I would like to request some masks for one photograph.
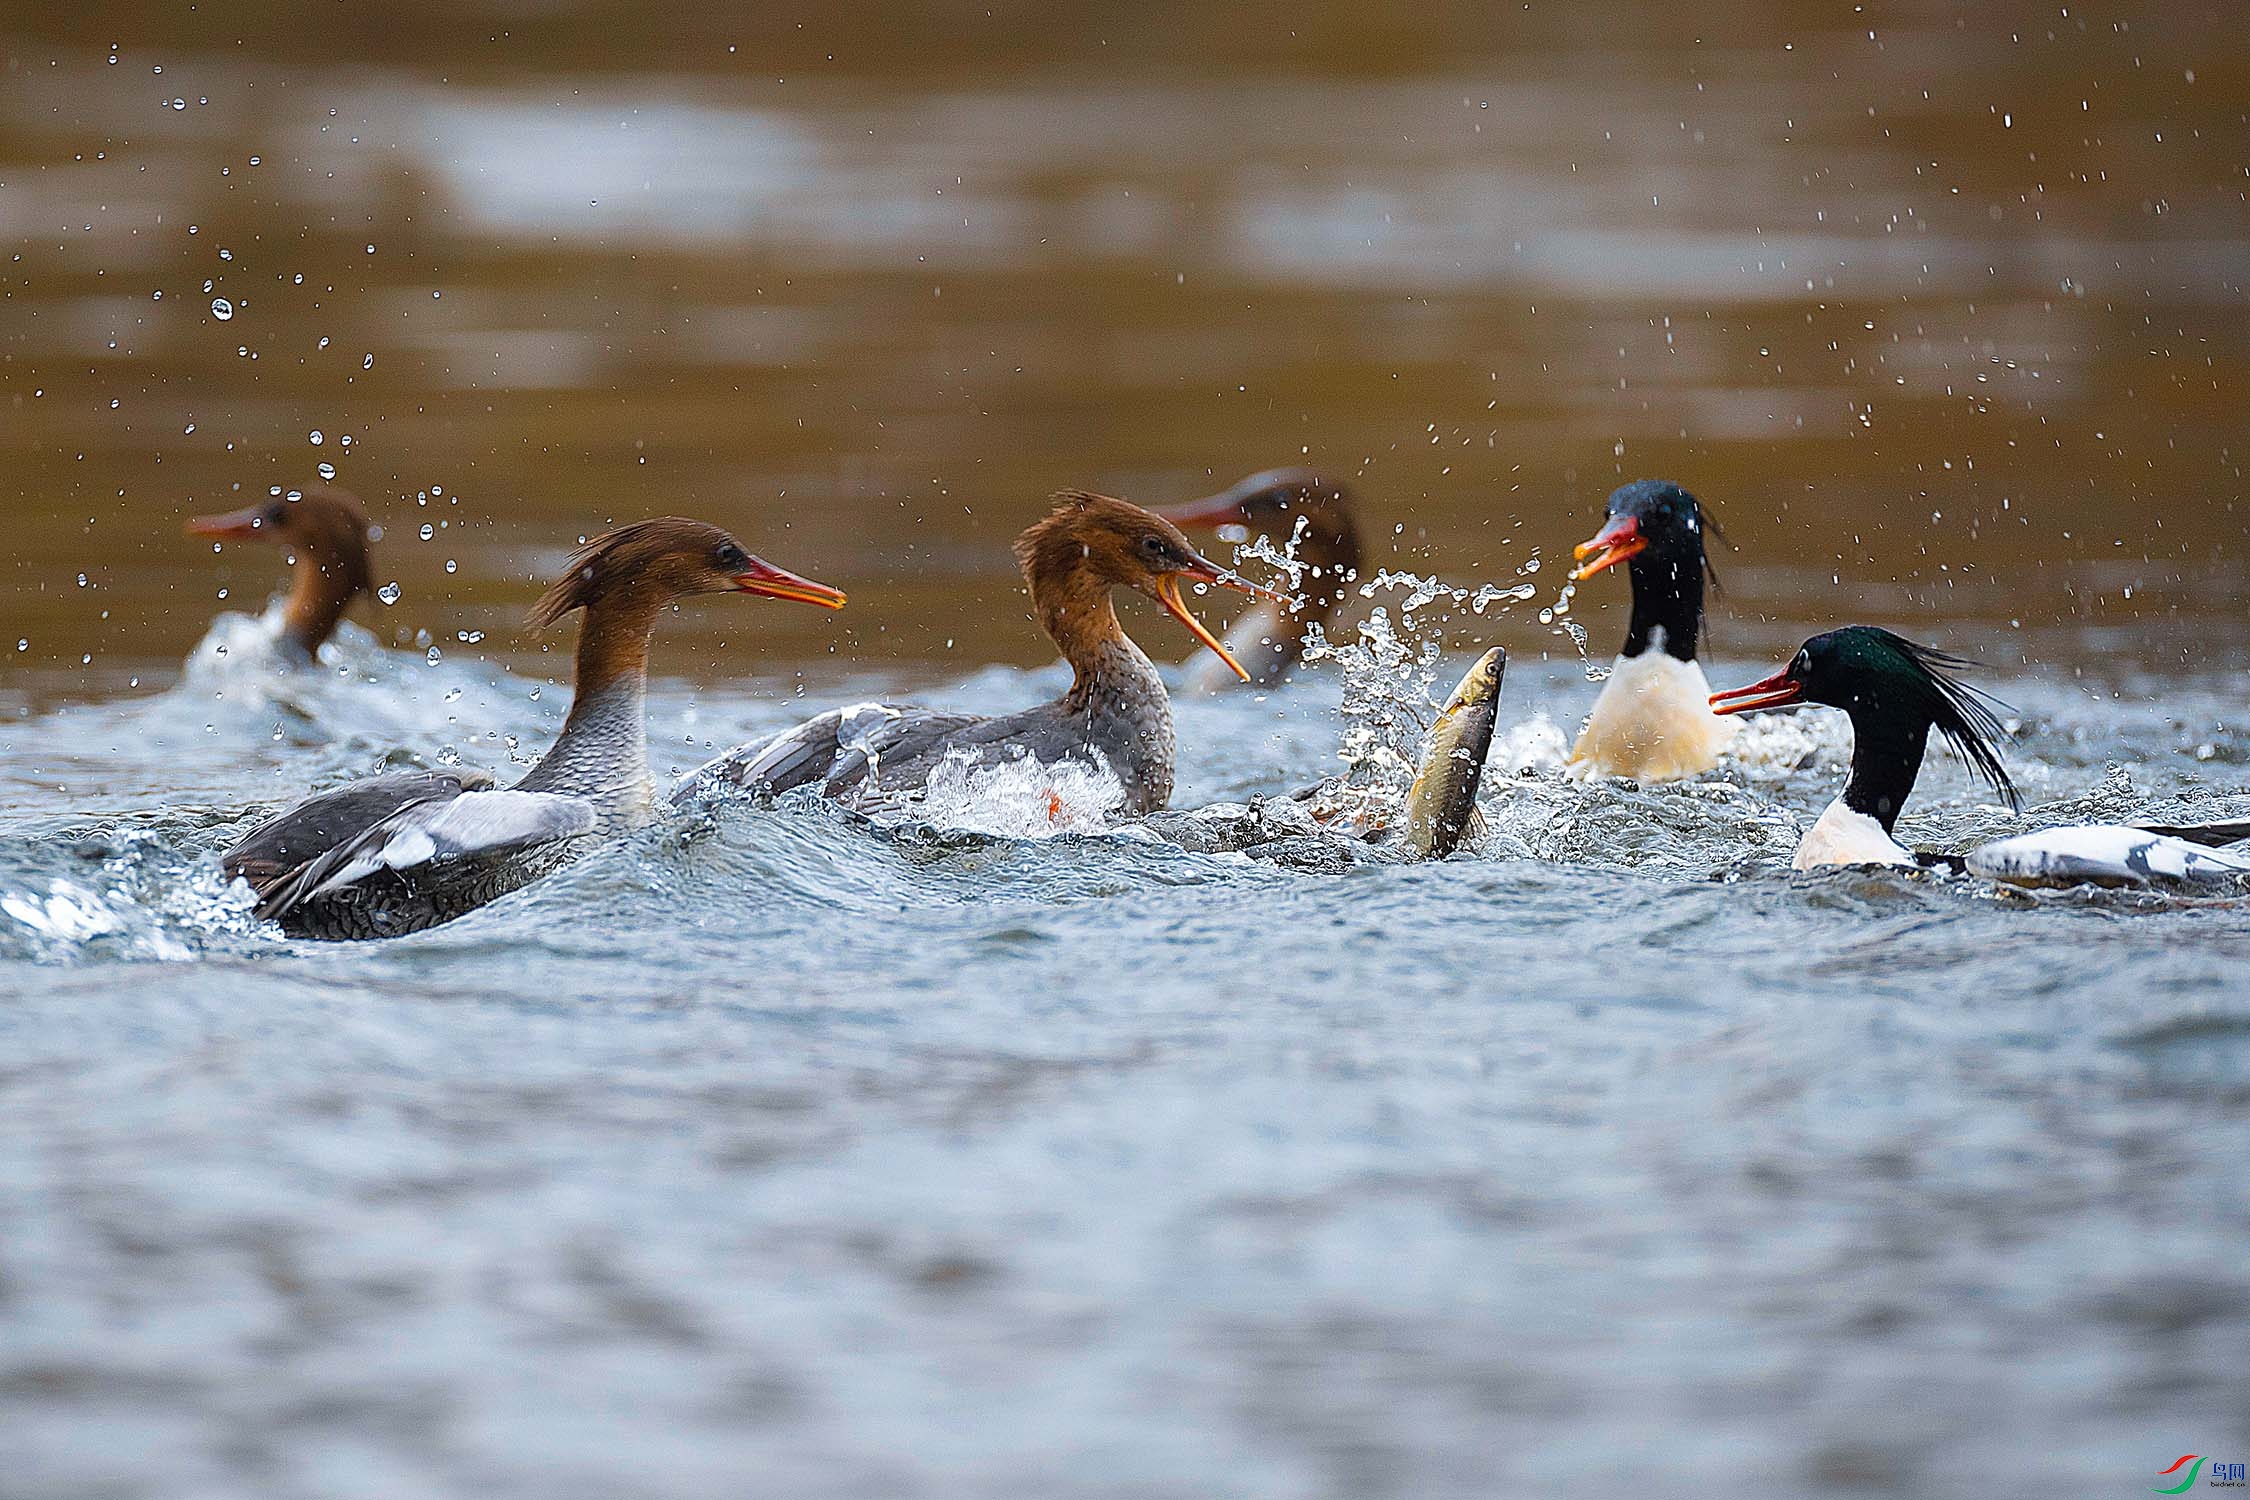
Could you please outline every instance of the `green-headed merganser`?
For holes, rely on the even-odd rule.
[[[1954,864],[1951,859],[1917,854],[1898,842],[1892,830],[1917,778],[1931,729],[1943,735],[1970,768],[2014,808],[2019,799],[1997,748],[2005,733],[1989,698],[1951,675],[1968,663],[1876,627],[1854,625],[1812,637],[1782,671],[1749,686],[1714,695],[1710,705],[1719,714],[1736,714],[1806,702],[1841,708],[1851,717],[1855,747],[1846,787],[1802,839],[1792,864],[1800,871],[1830,866]],[[2024,834],[1981,846],[1957,863],[1973,874],[2008,883],[2033,885],[2203,883],[2250,873],[2250,855],[2225,853],[2172,834],[2223,836],[2228,825],[2168,832],[2111,825],[2077,825]]]
[[[1710,770],[1736,728],[1710,711],[1708,682],[1696,656],[1703,621],[1705,584],[1710,572],[1704,537],[1707,519],[1697,499],[1674,482],[1645,480],[1619,487],[1609,498],[1604,528],[1574,551],[1579,564],[1571,577],[1581,581],[1623,562],[1628,568],[1633,608],[1626,642],[1569,759],[1576,775],[1617,775],[1652,781],[1688,778]]]
[[[1326,628],[1340,610],[1361,567],[1362,551],[1351,491],[1341,482],[1308,468],[1280,468],[1252,474],[1219,494],[1154,511],[1184,528],[1238,529],[1295,544],[1293,554],[1304,567],[1299,605],[1290,608],[1264,602],[1248,609],[1226,633],[1226,645],[1256,686],[1276,686],[1302,660],[1313,626]],[[1206,656],[1189,670],[1190,685],[1200,691],[1216,690],[1239,681],[1223,664]]]
[[[294,936],[333,939],[390,937],[448,922],[557,868],[595,839],[645,822],[652,796],[646,757],[644,702],[649,638],[659,609],[682,597],[740,591],[839,609],[844,594],[753,557],[722,530],[698,521],[667,518],[623,526],[586,544],[534,608],[530,623],[542,628],[579,609],[586,613],[576,652],[576,693],[565,725],[549,752],[512,787],[498,790],[482,772],[451,770],[378,775],[313,797],[254,829],[224,856],[225,874],[246,880],[258,896],[256,911]]]
[[[284,547],[293,557],[292,586],[283,611],[281,640],[308,660],[318,653],[356,597],[373,592],[368,518],[358,499],[343,489],[318,484],[231,513],[193,519],[186,524],[189,534],[223,540],[260,540]]]
[[[933,771],[950,761],[975,768],[1028,760],[1043,766],[1074,765],[1114,781],[1122,795],[1116,809],[1135,816],[1166,806],[1173,788],[1175,740],[1166,688],[1149,659],[1124,632],[1110,599],[1113,588],[1130,588],[1153,598],[1241,677],[1248,677],[1223,644],[1188,611],[1180,597],[1183,584],[1223,586],[1276,602],[1284,597],[1245,581],[1200,555],[1172,522],[1123,500],[1075,491],[1058,493],[1051,513],[1021,534],[1013,545],[1041,624],[1073,669],[1073,684],[1061,698],[1011,715],[987,717],[866,703],[828,712],[767,741],[738,747],[689,775],[673,795],[684,806],[712,788],[739,787],[771,795],[814,784],[826,795],[867,804],[923,791]],[[1050,790],[1050,814],[1059,813],[1060,802]]]

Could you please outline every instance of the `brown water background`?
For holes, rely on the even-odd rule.
[[[1738,650],[1856,611],[1933,631],[2137,624],[2135,651],[2203,655],[2241,642],[2250,30],[2241,6],[1726,3],[1691,7],[1513,4],[647,6],[595,3],[12,7],[0,30],[1,649],[16,687],[68,693],[179,659],[218,607],[256,607],[280,575],[271,556],[184,539],[180,521],[334,466],[386,526],[378,567],[402,597],[372,614],[387,637],[520,650],[519,612],[576,537],[613,520],[677,511],[724,522],[770,558],[852,590],[846,615],[718,603],[687,612],[661,665],[700,673],[838,657],[944,668],[1041,659],[1004,547],[1050,489],[1075,484],[1169,502],[1276,463],[1311,462],[1356,479],[1398,565],[1474,584],[1565,553],[1622,479],[1673,476],[1702,494],[1726,524]],[[1606,650],[1624,590],[1592,588],[1578,611]]]

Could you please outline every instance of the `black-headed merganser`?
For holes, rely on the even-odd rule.
[[[294,936],[330,939],[387,938],[443,923],[505,895],[557,868],[594,840],[643,823],[651,808],[644,707],[649,638],[659,610],[681,597],[739,591],[841,609],[845,595],[751,556],[723,530],[698,521],[666,518],[623,526],[586,544],[530,613],[534,627],[551,625],[573,610],[586,612],[576,651],[576,692],[565,725],[548,753],[512,787],[499,790],[485,773],[453,769],[383,774],[314,796],[254,829],[224,856],[225,874],[246,880],[258,896],[256,911]]]
[[[2006,735],[1989,698],[1952,675],[1969,663],[1873,626],[1853,625],[1812,637],[1780,672],[1752,685],[1712,696],[1713,711],[1730,715],[1807,702],[1843,709],[1853,724],[1853,757],[1845,788],[1801,840],[1792,865],[1800,871],[1840,865],[1922,865],[1955,862],[1911,851],[1894,837],[1895,824],[1919,774],[1929,733],[1935,728],[2012,809],[2020,803],[1997,746]],[[2250,873],[2250,854],[2227,853],[2190,840],[2248,831],[2235,824],[2164,831],[2115,825],[2076,825],[2018,835],[1978,847],[1958,863],[1970,873],[2016,885],[2207,883]]]
[[[284,606],[281,639],[308,660],[334,631],[355,597],[373,592],[369,518],[357,498],[341,488],[317,484],[234,512],[189,520],[189,534],[223,540],[260,540],[284,547],[293,557],[292,587]]]
[[[1183,528],[1232,529],[1267,536],[1286,546],[1294,539],[1294,555],[1303,566],[1300,604],[1292,609],[1268,602],[1251,606],[1226,633],[1225,643],[1255,686],[1277,686],[1302,659],[1314,625],[1326,629],[1342,607],[1362,565],[1362,547],[1356,523],[1354,497],[1345,483],[1302,467],[1261,471],[1207,498],[1154,510]],[[1189,668],[1189,684],[1198,691],[1212,691],[1240,681],[1221,662],[1205,656]]]
[[[1013,546],[1041,624],[1073,669],[1073,684],[1061,698],[1014,714],[988,717],[870,703],[827,712],[772,739],[731,750],[685,778],[673,798],[683,806],[712,787],[738,787],[775,795],[806,784],[865,805],[925,790],[933,771],[950,761],[976,767],[1028,760],[1044,766],[1074,765],[1113,779],[1122,793],[1116,810],[1135,816],[1166,806],[1173,788],[1175,739],[1169,699],[1154,666],[1121,627],[1110,597],[1114,588],[1129,588],[1152,597],[1240,676],[1247,677],[1223,644],[1188,611],[1179,592],[1184,584],[1226,587],[1277,602],[1284,597],[1241,579],[1199,554],[1173,523],[1124,500],[1069,490],[1056,495],[1051,513],[1018,536]]]
[[[1708,682],[1697,658],[1709,566],[1704,536],[1708,519],[1696,498],[1674,482],[1646,479],[1620,487],[1609,497],[1606,523],[1597,535],[1575,548],[1574,580],[1583,580],[1622,563],[1628,570],[1633,608],[1626,642],[1569,759],[1574,774],[1624,776],[1646,781],[1683,779],[1711,770],[1736,728],[1710,711]]]

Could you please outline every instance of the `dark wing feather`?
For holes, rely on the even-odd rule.
[[[390,773],[369,778],[311,797],[253,829],[224,854],[223,869],[228,879],[244,878],[259,895],[292,871],[347,842],[406,807],[434,800],[447,800],[495,784],[489,773],[466,769]]]
[[[2208,847],[2223,847],[2250,838],[2250,822],[2220,822],[2190,825],[2136,825],[2141,831],[2179,839]]]
[[[592,833],[599,822],[593,805],[585,799],[552,793],[508,789],[472,791],[449,797],[440,796],[409,803],[359,834],[303,863],[262,892],[256,913],[277,920],[307,901],[385,872],[410,876],[471,864],[493,862]]]
[[[739,787],[764,795],[778,795],[805,785],[817,785],[830,796],[858,787],[873,768],[917,763],[955,739],[970,737],[981,725],[1000,722],[977,716],[864,703],[824,713],[774,737],[729,751],[685,778],[671,795],[674,806],[682,806],[715,787]]]

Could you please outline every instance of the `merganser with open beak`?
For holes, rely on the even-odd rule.
[[[2241,824],[2161,830],[2105,825],[2058,827],[2004,839],[1976,848],[1960,861],[1911,851],[1894,837],[1894,826],[1919,773],[1929,732],[1935,728],[2012,809],[2019,801],[1997,747],[2005,734],[1989,698],[1952,675],[1968,663],[1876,627],[1857,624],[1810,638],[1782,671],[1749,686],[1712,695],[1712,710],[1725,716],[1809,702],[1843,709],[1852,718],[1854,757],[1844,791],[1803,837],[1792,863],[1799,871],[1839,865],[1955,865],[1988,879],[2024,885],[2212,884],[2250,873],[2250,854],[2224,852],[2198,843],[2249,833]]]
[[[317,484],[234,512],[191,519],[186,528],[189,534],[221,540],[258,540],[280,545],[293,557],[292,586],[283,611],[282,639],[309,660],[332,634],[355,597],[372,592],[372,565],[369,547],[370,524],[360,501],[346,490]]]
[[[1711,770],[1736,728],[1709,710],[1709,684],[1696,656],[1703,621],[1705,584],[1711,575],[1704,538],[1707,519],[1698,499],[1675,483],[1647,479],[1620,487],[1609,498],[1604,528],[1575,550],[1574,580],[1583,580],[1623,563],[1628,569],[1633,611],[1625,644],[1569,759],[1575,774],[1628,776],[1644,781],[1683,779]]]
[[[511,788],[497,790],[488,774],[453,769],[382,774],[313,797],[253,830],[224,856],[225,874],[245,879],[258,895],[257,912],[294,936],[331,939],[390,937],[437,925],[480,907],[554,870],[597,840],[645,822],[652,800],[646,757],[644,702],[649,638],[659,609],[683,597],[722,592],[750,593],[837,609],[845,594],[752,557],[724,531],[699,521],[668,518],[626,525],[586,544],[530,613],[534,627],[550,626],[572,611],[585,611],[576,654],[576,693],[565,725],[549,752]]]
[[[936,768],[950,760],[985,766],[1028,758],[1042,765],[1076,764],[1113,777],[1123,790],[1119,811],[1137,816],[1166,806],[1173,788],[1175,739],[1169,699],[1154,666],[1121,627],[1110,597],[1114,588],[1130,588],[1154,599],[1245,681],[1249,674],[1186,607],[1180,592],[1186,584],[1225,587],[1280,604],[1285,597],[1241,579],[1198,553],[1173,523],[1127,501],[1076,491],[1058,493],[1051,513],[1017,537],[1014,548],[1041,624],[1073,668],[1073,684],[1060,699],[1017,713],[993,718],[871,703],[830,711],[765,742],[738,747],[689,775],[673,795],[683,805],[713,787],[734,786],[774,795],[805,785],[864,804],[922,791]]]
[[[1302,660],[1312,626],[1327,627],[1340,610],[1362,564],[1362,547],[1355,520],[1355,500],[1346,485],[1309,468],[1281,468],[1250,475],[1219,494],[1154,511],[1185,529],[1210,528],[1231,540],[1258,533],[1295,546],[1294,556],[1305,566],[1300,601],[1293,609],[1266,602],[1252,606],[1229,629],[1224,639],[1231,655],[1242,662],[1254,686],[1276,686]],[[1189,670],[1190,685],[1202,692],[1234,685],[1238,680],[1220,661],[1205,657]]]

